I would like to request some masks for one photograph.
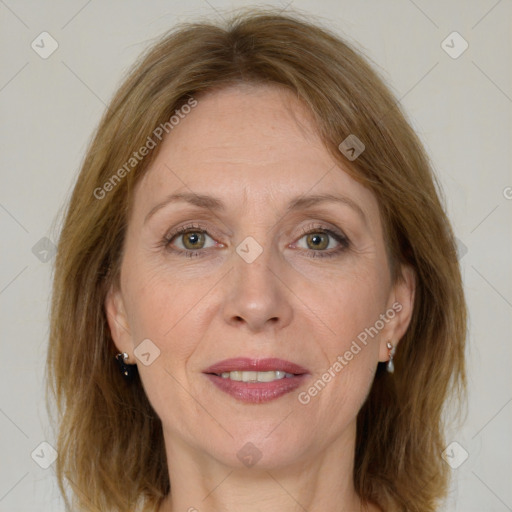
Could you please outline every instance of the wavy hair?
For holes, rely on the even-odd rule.
[[[389,89],[363,56],[330,30],[300,14],[283,14],[270,10],[251,10],[233,15],[223,26],[201,21],[177,26],[149,48],[126,78],[106,110],[87,151],[64,216],[55,263],[47,369],[48,406],[57,432],[57,478],[67,506],[75,510],[99,511],[156,510],[170,488],[161,422],[147,399],[138,375],[130,384],[121,379],[114,357],[116,353],[103,307],[109,286],[118,283],[127,220],[133,199],[134,187],[158,153],[158,145],[127,169],[126,164],[153,132],[193,97],[237,83],[278,84],[289,89],[310,108],[327,150],[354,178],[374,193],[379,205],[394,280],[401,279],[400,265],[410,265],[416,273],[416,291],[412,320],[395,353],[395,374],[388,374],[380,363],[370,393],[358,415],[354,476],[355,489],[362,498],[390,511],[434,512],[448,489],[449,469],[443,460],[445,403],[452,396],[460,405],[466,389],[464,350],[466,334],[466,308],[453,233],[444,210],[441,192],[424,150]],[[352,133],[365,143],[365,151],[352,162],[337,148]],[[98,192],[112,177],[123,165],[126,171],[105,194]]]

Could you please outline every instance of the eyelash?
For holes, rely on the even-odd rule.
[[[327,234],[340,244],[336,249],[326,250],[321,251],[309,250],[311,258],[326,258],[335,257],[349,248],[350,242],[348,238],[340,232],[335,231],[324,227],[311,225],[303,229],[297,241],[310,234]],[[190,257],[201,257],[206,255],[205,249],[193,250],[189,250],[175,249],[171,247],[172,242],[178,237],[188,233],[203,233],[210,236],[207,230],[202,228],[199,225],[193,224],[192,225],[182,226],[164,237],[160,245],[164,247],[171,252]]]

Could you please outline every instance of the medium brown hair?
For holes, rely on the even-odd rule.
[[[131,158],[158,126],[168,121],[178,107],[201,94],[239,83],[278,84],[289,89],[310,108],[327,149],[352,176],[375,194],[380,208],[394,280],[401,279],[400,265],[410,265],[417,275],[413,318],[395,353],[395,374],[388,374],[380,363],[371,391],[358,416],[354,480],[358,495],[388,511],[433,512],[447,491],[449,469],[440,456],[444,448],[443,409],[449,396],[461,397],[465,389],[464,347],[466,330],[466,309],[453,234],[439,197],[440,192],[424,150],[386,85],[360,54],[319,23],[311,24],[302,15],[250,10],[234,16],[222,27],[202,22],[180,25],[152,46],[128,76],[109,105],[88,150],[65,215],[55,265],[48,360],[48,395],[57,405],[55,423],[58,427],[56,472],[61,490],[75,510],[102,511],[155,510],[170,488],[161,422],[149,403],[138,377],[131,383],[124,382],[114,359],[116,350],[109,331],[104,306],[107,290],[118,281],[128,213],[132,203],[134,187],[158,152],[159,145],[134,166],[99,200],[96,193]],[[350,162],[337,147],[352,133],[366,145],[358,159]]]

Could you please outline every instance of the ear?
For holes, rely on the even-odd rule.
[[[401,275],[393,286],[389,298],[387,314],[388,318],[391,317],[391,312],[395,312],[393,316],[389,321],[381,334],[379,360],[384,362],[389,360],[389,350],[387,346],[388,341],[396,348],[400,340],[406,332],[411,320],[414,307],[414,302],[416,286],[416,274],[413,268],[407,265],[402,265],[401,270]]]
[[[126,313],[121,291],[112,285],[107,293],[104,304],[107,318],[112,338],[119,352],[126,352],[129,356],[133,348],[133,344]]]

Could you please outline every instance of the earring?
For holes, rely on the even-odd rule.
[[[387,370],[390,374],[394,372],[394,366],[393,359],[396,349],[389,340],[386,345],[389,351],[389,359],[387,363]]]
[[[127,353],[123,352],[124,353],[119,353],[114,357],[118,361],[120,370],[126,380],[132,380],[135,375],[136,375],[137,371],[137,364],[132,364],[126,363],[129,357]]]

